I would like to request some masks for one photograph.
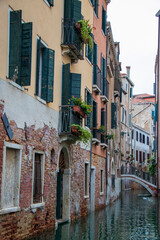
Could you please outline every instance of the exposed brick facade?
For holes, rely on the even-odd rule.
[[[10,126],[13,133],[13,139],[10,141],[7,135],[2,120],[3,110],[3,106],[1,103],[0,108],[0,184],[0,188],[1,190],[3,159],[3,153],[4,141],[19,144],[23,146],[22,155],[20,189],[20,210],[19,212],[0,215],[0,240],[15,239],[22,239],[48,229],[54,228],[56,219],[56,198],[57,176],[57,172],[56,170],[59,163],[58,159],[61,146],[60,143],[57,131],[54,129],[50,128],[46,125],[41,129],[35,129],[34,125],[30,126],[24,125],[24,129],[19,129],[14,121],[10,121]],[[70,198],[70,216],[71,220],[79,216],[85,215],[88,213],[89,203],[89,198],[84,198],[84,160],[90,161],[89,151],[82,149],[79,144],[69,145],[70,159],[69,167],[71,171]],[[32,189],[33,159],[33,152],[41,150],[45,153],[44,185],[44,199],[45,207],[37,208],[35,212],[31,209]],[[51,160],[51,150],[55,149],[55,154],[54,161]],[[78,209],[76,212],[76,204],[78,204]]]

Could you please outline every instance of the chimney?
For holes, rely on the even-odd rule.
[[[128,78],[130,79],[130,66],[126,66],[126,70]]]

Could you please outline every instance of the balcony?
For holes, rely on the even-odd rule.
[[[101,91],[101,101],[105,103],[109,101],[109,84],[106,78],[105,78],[103,82],[105,83]]]
[[[97,93],[97,94],[101,92],[101,71],[98,66],[99,65],[94,64],[93,67],[93,83],[92,90]]]
[[[62,105],[64,106],[60,106],[59,119],[59,136],[61,137],[62,141],[67,141],[74,142],[78,139],[76,139],[76,135],[72,132],[71,126],[72,124],[76,124],[81,125],[82,123],[82,117],[75,112],[73,110],[73,106],[69,105]]]
[[[97,130],[99,129],[93,129],[92,132],[93,137],[92,140],[92,144],[98,145],[99,143],[100,145],[101,139],[101,133]]]
[[[101,133],[101,141],[100,145],[102,149],[106,149],[108,146],[108,139],[107,139],[103,136],[105,135]]]
[[[83,60],[83,49],[84,45],[81,38],[79,31],[75,28],[75,21],[71,19],[63,19],[62,22],[62,44],[61,42],[62,50],[62,55],[66,55],[66,54],[70,56],[72,63],[74,63],[78,61],[78,59]]]

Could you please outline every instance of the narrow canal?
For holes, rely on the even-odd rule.
[[[66,224],[58,227],[56,233],[48,233],[42,236],[31,238],[37,240],[74,240],[104,240],[102,239],[111,240],[160,240],[160,226],[159,222],[160,218],[160,204],[156,198],[143,196],[139,196],[139,192],[135,191],[126,191],[122,193],[122,198],[116,201],[112,205],[108,206],[104,209],[91,214],[87,217],[82,218],[75,222],[70,224]]]

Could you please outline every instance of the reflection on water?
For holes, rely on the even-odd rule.
[[[103,240],[101,239],[110,240],[160,240],[159,214],[159,204],[157,199],[150,197],[142,197],[137,196],[137,192],[126,191],[122,194],[122,198],[116,201],[113,205],[109,206],[104,209],[91,214],[87,217],[80,219],[73,223],[60,226],[57,230],[55,234],[51,234],[32,239],[39,240],[69,240]]]

